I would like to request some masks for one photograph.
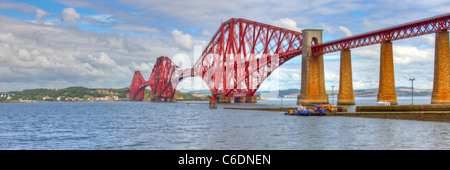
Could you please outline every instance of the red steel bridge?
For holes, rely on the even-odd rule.
[[[396,104],[395,86],[391,80],[393,80],[392,51],[392,45],[391,41],[419,36],[426,34],[436,33],[436,51],[444,51],[436,53],[435,62],[435,75],[433,94],[437,96],[434,101],[442,101],[450,104],[450,76],[436,80],[436,76],[450,75],[448,31],[450,24],[450,13],[403,24],[328,42],[322,43],[322,31],[305,29],[300,32],[239,18],[239,19],[232,18],[222,23],[194,65],[191,69],[181,69],[165,56],[158,58],[148,82],[145,80],[139,71],[135,72],[130,88],[130,99],[139,101],[144,99],[145,87],[150,86],[152,93],[152,101],[169,101],[173,100],[176,87],[184,78],[196,76],[202,78],[210,90],[212,95],[218,98],[233,97],[255,98],[255,93],[264,81],[276,69],[292,58],[302,55],[302,71],[301,90],[298,100],[298,104],[317,103],[328,103],[328,98],[325,92],[323,65],[323,54],[341,51],[341,79],[340,90],[341,101],[350,103],[354,102],[351,74],[350,49],[381,43],[380,70],[380,88],[381,98],[386,100],[392,98],[392,84],[394,88],[395,102]],[[391,77],[392,73],[392,79],[384,81],[385,77]],[[350,66],[350,73],[347,72]]]

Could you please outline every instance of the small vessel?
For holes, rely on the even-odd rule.
[[[386,101],[379,101],[381,102],[377,102],[377,106],[390,106],[390,102]]]
[[[289,110],[285,112],[285,115],[289,115],[304,116],[326,116],[326,112],[331,113],[331,112],[335,112],[337,111],[337,107],[334,105],[329,104],[326,108],[323,108],[323,106],[312,105],[311,104],[309,109],[306,109],[308,108],[302,106],[300,107],[296,110]]]

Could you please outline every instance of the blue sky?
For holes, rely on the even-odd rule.
[[[195,50],[205,46],[219,27],[220,23],[231,18],[244,18],[299,31],[303,29],[322,29],[324,37],[323,42],[329,41],[382,28],[450,12],[450,2],[443,0],[415,1],[405,0],[321,0],[311,1],[295,0],[273,1],[243,1],[239,0],[221,1],[195,0],[196,1],[136,0],[0,0],[0,84],[0,91],[20,90],[34,88],[63,88],[71,86],[80,86],[100,88],[120,88],[129,86],[134,70],[140,70],[147,80],[157,57],[164,55],[194,64],[198,54]],[[415,87],[431,89],[433,77],[434,35],[423,36],[394,42],[395,77],[397,86],[410,86],[409,77],[416,77]],[[353,81],[355,89],[378,88],[379,44],[352,50]],[[300,57],[296,57],[281,67],[274,73],[281,89],[300,87]],[[325,79],[327,90],[334,84],[338,89],[339,79],[339,53],[325,54]],[[200,78],[193,78],[182,83],[179,88],[185,90],[201,88],[206,89]],[[263,90],[271,89],[274,85],[270,78],[261,86]],[[287,81],[293,79],[299,81]]]

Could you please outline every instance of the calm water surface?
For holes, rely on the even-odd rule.
[[[246,111],[222,109],[225,107],[277,107],[281,105],[281,99],[266,101],[260,101],[256,104],[237,104],[219,105],[218,110],[209,110],[207,102],[185,102],[163,103],[141,102],[93,102],[29,103],[0,103],[0,149],[265,149],[438,149],[450,149],[450,123],[440,122],[342,117],[309,117],[287,116],[280,112]],[[376,98],[356,98],[358,105],[369,105],[375,102]],[[296,99],[283,99],[283,106],[295,106]],[[422,101],[429,104],[430,97],[416,97],[414,103],[418,104]],[[399,98],[399,104],[410,104],[410,98]]]

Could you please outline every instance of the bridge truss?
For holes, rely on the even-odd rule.
[[[221,25],[191,69],[180,69],[166,57],[160,57],[154,66],[153,71],[148,81],[145,81],[140,72],[136,71],[130,87],[132,100],[142,100],[144,96],[145,87],[150,86],[152,90],[153,100],[157,100],[173,98],[176,87],[181,80],[187,77],[201,77],[208,87],[213,95],[221,95],[230,97],[253,96],[266,78],[270,76],[273,71],[294,57],[302,54],[302,33],[278,27],[240,18],[238,19],[232,18],[221,24]],[[316,44],[311,47],[312,54],[316,55],[328,53],[375,44],[383,42],[408,38],[436,32],[442,30],[448,30],[450,26],[450,13],[395,26],[320,44]]]

